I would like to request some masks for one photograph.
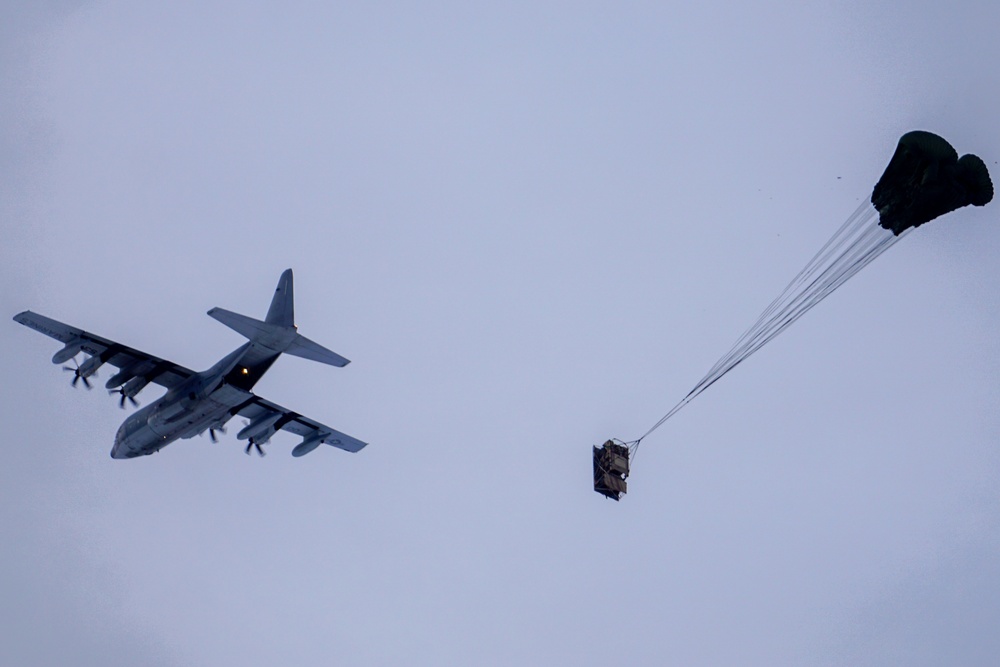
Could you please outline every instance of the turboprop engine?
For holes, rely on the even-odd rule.
[[[248,443],[245,452],[249,455],[252,448],[256,447],[259,455],[264,457],[264,452],[260,445],[266,444],[275,432],[274,425],[283,417],[282,413],[270,413],[260,417],[251,422],[240,431],[237,435],[237,439],[247,439]]]
[[[72,386],[77,386],[77,382],[82,380],[87,389],[93,388],[88,379],[95,374],[99,367],[103,365],[105,361],[100,355],[95,355],[86,359],[83,364],[76,364],[74,358],[74,366],[63,366],[63,370],[69,372],[73,372],[74,376],[71,382]],[[64,348],[64,352],[69,348]]]

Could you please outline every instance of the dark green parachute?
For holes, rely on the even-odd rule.
[[[638,439],[624,443],[633,454],[641,441],[701,393],[778,335],[906,235],[908,231],[953,210],[969,205],[983,206],[993,199],[993,187],[987,168],[981,159],[973,155],[958,156],[954,148],[941,137],[927,131],[912,131],[900,137],[895,153],[871,194],[871,206],[864,201],[782,292],[694,387],[689,393]]]
[[[959,158],[955,149],[942,137],[926,131],[912,131],[902,136],[884,173],[873,190],[871,201],[879,213],[879,226],[890,230],[897,236],[910,227],[917,227],[939,216],[968,205],[983,206],[993,199],[993,187],[987,168],[981,159],[970,153]]]

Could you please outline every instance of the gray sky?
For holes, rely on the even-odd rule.
[[[113,461],[108,454],[123,413],[102,390],[77,391],[49,360],[58,345],[12,322],[1,328],[6,459],[1,467],[0,662],[7,664],[291,664],[988,665],[1000,650],[1000,530],[996,326],[999,319],[996,208],[966,209],[918,230],[644,442],[623,503],[607,502],[590,489],[590,446],[610,437],[635,438],[685,394],[870,191],[905,130],[931,129],[1000,170],[997,3],[766,3],[735,10],[727,3],[405,3],[333,8],[326,4],[53,2],[4,8],[0,23],[0,182],[2,313],[29,308],[193,368],[206,368],[243,341],[203,314],[215,305],[261,317],[281,270],[295,268],[299,330],[353,360],[343,371],[284,357],[257,387],[258,393],[372,443],[357,456],[326,447],[301,460],[288,455],[295,439],[276,437],[265,460],[244,456],[236,438],[184,440],[140,461]]]

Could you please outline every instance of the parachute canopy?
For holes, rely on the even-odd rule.
[[[959,158],[955,149],[942,137],[926,131],[912,131],[902,136],[885,171],[873,190],[871,201],[879,213],[879,226],[890,230],[897,236],[910,227],[917,227],[953,210],[969,205],[983,206],[993,199],[993,187],[987,168],[981,159],[970,153]]]

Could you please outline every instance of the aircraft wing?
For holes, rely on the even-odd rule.
[[[358,452],[368,444],[366,443],[269,401],[258,396],[254,395],[252,399],[241,407],[237,413],[253,422],[267,419],[273,416],[280,415],[272,428],[276,430],[284,430],[303,437],[304,450],[297,447],[293,454],[303,455],[322,442],[349,452]],[[308,447],[310,443],[314,443],[314,447]]]
[[[65,346],[66,354],[74,353],[62,359],[59,352],[53,360],[56,364],[68,360],[79,351],[101,358],[102,362],[123,370],[128,369],[130,377],[144,376],[150,381],[168,389],[172,388],[196,373],[179,365],[65,324],[30,311],[25,311],[12,318],[19,323],[62,342]]]

